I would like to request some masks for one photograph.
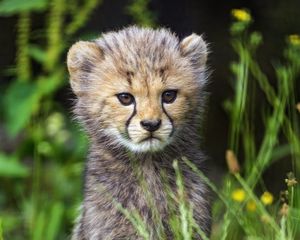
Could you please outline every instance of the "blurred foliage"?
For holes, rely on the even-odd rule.
[[[127,11],[132,17],[135,23],[136,23],[139,25],[147,27],[155,27],[156,18],[155,14],[151,11],[149,10],[149,6],[150,0],[132,0],[130,5],[126,8]]]
[[[77,31],[85,24],[94,8],[102,2],[98,0],[77,1],[61,0],[30,0],[26,1],[14,0],[0,2],[0,15],[5,16],[17,15],[17,40],[16,65],[13,69],[11,84],[6,88],[5,95],[0,99],[4,114],[1,120],[6,134],[5,141],[1,145],[11,144],[15,147],[13,151],[0,152],[0,175],[1,179],[0,196],[0,218],[2,219],[4,239],[66,239],[71,232],[72,224],[77,214],[77,208],[81,198],[81,188],[82,160],[86,157],[87,143],[85,136],[81,133],[60,104],[54,100],[55,93],[67,85],[67,73],[63,58]],[[43,34],[33,38],[34,33],[31,28],[33,12],[45,13],[45,24],[42,28]]]
[[[82,195],[82,171],[87,149],[87,140],[77,124],[72,121],[70,115],[55,98],[58,91],[65,88],[68,81],[64,57],[68,48],[75,39],[79,29],[85,25],[94,9],[103,2],[100,0],[3,0],[0,4],[0,16],[17,16],[16,64],[10,71],[12,80],[5,90],[5,94],[0,96],[1,114],[1,134],[5,135],[0,151],[0,239],[47,239],[66,239],[70,234]],[[249,31],[253,20],[249,11],[244,9],[236,9],[232,11],[234,21],[231,27],[232,46],[239,59],[231,64],[232,76],[233,97],[225,102],[224,106],[230,117],[230,129],[228,143],[227,160],[230,172],[223,178],[223,186],[218,188],[187,160],[184,161],[199,175],[203,178],[217,195],[217,200],[214,205],[214,216],[213,239],[291,239],[300,237],[300,192],[296,178],[300,170],[300,141],[299,114],[295,97],[295,81],[299,80],[300,68],[300,37],[296,34],[288,35],[282,59],[273,66],[277,81],[275,88],[256,60],[256,55],[263,42],[262,33]],[[194,230],[205,239],[207,239],[193,221],[191,206],[184,199],[182,179],[178,165],[174,162],[176,174],[180,207],[180,219],[174,218],[170,220],[177,239],[190,239]],[[273,196],[264,185],[262,175],[278,160],[284,158],[291,162],[295,176],[291,172],[286,179],[287,186],[281,196]],[[136,24],[153,27],[157,25],[155,15],[149,9],[150,0],[132,0],[125,10],[132,18]],[[44,24],[39,30],[43,33],[33,37],[32,21],[34,13],[42,13],[44,17]],[[144,225],[138,221],[139,215],[131,216],[129,212],[120,208],[140,229],[142,235],[147,236]],[[256,117],[264,124],[263,133],[257,134]],[[265,101],[257,101],[257,91],[261,91],[265,96]]]
[[[19,0],[2,0],[0,4],[0,12],[1,16],[9,16],[11,15],[25,13],[31,11],[42,11],[46,10],[48,2],[48,0],[29,0],[25,1]]]
[[[271,81],[261,68],[256,60],[257,51],[264,41],[261,33],[249,30],[253,20],[249,11],[245,9],[233,9],[232,14],[234,21],[230,29],[232,38],[231,42],[234,50],[238,57],[238,61],[232,62],[231,67],[233,77],[231,82],[234,93],[233,98],[226,101],[224,106],[230,117],[230,128],[226,158],[229,170],[229,174],[225,177],[223,182],[224,186],[220,189],[213,188],[220,200],[214,204],[214,223],[213,239],[240,239],[244,238],[255,239],[298,239],[300,235],[300,190],[293,172],[299,177],[300,169],[300,143],[299,114],[296,107],[296,82],[300,76],[300,45],[296,40],[298,35],[288,36],[282,60],[273,65],[277,82],[276,86],[271,85]],[[286,182],[294,182],[287,185],[287,189],[282,189],[283,196],[273,196],[266,188],[263,181],[263,174],[268,169],[279,159],[285,159],[290,162],[292,173],[289,173]],[[262,133],[256,122],[260,122],[264,125]],[[259,91],[264,94],[265,100],[258,97]],[[263,192],[259,200],[257,196],[258,192]],[[284,181],[284,179],[274,179],[274,181]]]

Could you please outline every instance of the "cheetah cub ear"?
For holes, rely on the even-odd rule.
[[[193,33],[185,38],[181,41],[180,46],[181,52],[183,56],[189,58],[194,67],[199,68],[204,68],[206,63],[207,59],[208,52],[207,45],[200,35],[198,35]]]
[[[75,94],[79,96],[84,93],[84,89],[87,88],[88,80],[88,74],[92,71],[96,64],[100,62],[104,57],[103,53],[101,49],[97,44],[93,42],[83,41],[79,41],[72,46],[68,52],[67,59],[67,63],[68,69],[70,76],[70,80],[71,86]]]

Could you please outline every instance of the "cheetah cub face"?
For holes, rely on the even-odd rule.
[[[120,144],[135,152],[153,152],[161,150],[173,141],[180,140],[180,133],[195,113],[202,88],[206,80],[205,73],[205,65],[207,54],[206,44],[199,35],[193,34],[187,37],[180,42],[177,37],[165,29],[155,30],[130,27],[117,32],[111,32],[103,35],[93,42],[86,42],[80,41],[73,45],[69,51],[67,60],[71,81],[71,86],[78,99],[76,113],[92,138],[105,137],[115,144]]]

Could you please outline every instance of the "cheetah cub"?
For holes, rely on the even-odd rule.
[[[116,206],[116,202],[120,203],[125,209],[137,211],[145,223],[149,233],[149,239],[174,239],[169,222],[170,216],[168,198],[164,179],[168,179],[168,184],[173,191],[177,192],[175,172],[172,166],[173,159],[177,159],[184,180],[186,195],[193,208],[194,220],[208,236],[209,235],[211,214],[208,189],[199,177],[185,165],[181,158],[186,157],[201,169],[205,169],[205,157],[199,148],[199,138],[198,129],[205,98],[207,47],[201,36],[193,34],[180,41],[176,35],[165,29],[151,29],[132,26],[119,31],[106,33],[94,41],[78,41],[69,50],[67,60],[71,86],[77,98],[74,110],[76,116],[85,128],[90,140],[90,147],[85,170],[84,199],[78,221],[73,231],[72,240],[143,239],[132,224]],[[141,186],[138,175],[143,177],[146,188]],[[153,203],[156,213],[158,211],[160,222],[153,215]],[[152,207],[148,206],[150,197],[153,201]],[[195,233],[194,239],[201,239]],[[163,226],[163,231],[157,225]]]

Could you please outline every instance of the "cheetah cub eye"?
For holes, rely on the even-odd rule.
[[[169,104],[174,102],[176,100],[177,94],[177,90],[166,90],[168,91],[164,91],[162,95],[162,102],[165,103]]]
[[[120,93],[116,95],[118,99],[122,105],[127,106],[131,105],[134,101],[134,97],[129,93]]]

